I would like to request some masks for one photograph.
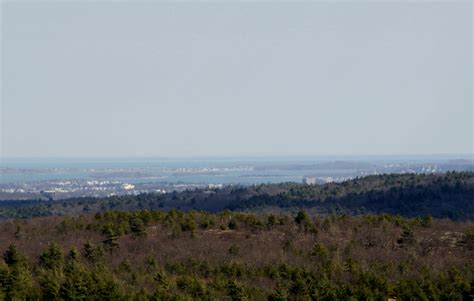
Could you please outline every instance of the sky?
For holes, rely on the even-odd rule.
[[[473,154],[473,125],[473,5],[471,1],[427,2],[423,1],[367,2],[318,2],[226,1],[222,2],[94,1],[1,1],[1,157],[232,156],[267,156],[433,154]]]

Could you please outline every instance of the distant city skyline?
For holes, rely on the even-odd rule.
[[[358,1],[350,2],[204,2],[56,2],[2,1],[1,6],[1,158],[18,157],[209,157],[418,155],[453,154],[472,156],[474,148],[473,127],[473,38],[472,23],[473,5],[471,1],[378,3]]]

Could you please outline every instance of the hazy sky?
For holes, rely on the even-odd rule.
[[[471,1],[438,3],[401,1],[383,4],[372,2],[337,3],[319,2],[286,3],[282,2],[182,2],[168,3],[131,1],[127,2],[8,2],[2,1],[1,51],[2,156],[120,156],[307,155],[473,153],[473,41]]]

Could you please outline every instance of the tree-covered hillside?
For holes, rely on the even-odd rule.
[[[0,300],[312,300],[384,300],[395,297],[399,300],[471,300],[474,296],[474,173],[447,173],[428,175],[409,174],[373,176],[318,186],[290,183],[242,187],[231,186],[215,190],[193,190],[163,194],[149,194],[93,198],[81,198],[58,201],[10,201],[2,203],[0,229],[0,287]]]
[[[71,217],[44,217],[0,222],[0,283],[0,300],[385,300],[395,297],[399,300],[471,300],[474,296],[474,223],[433,219],[429,217],[410,219],[387,215],[349,215],[312,216],[303,211],[292,214],[256,214],[225,211],[215,214],[205,212],[157,211],[142,210],[134,212],[121,212],[115,211]]]
[[[227,209],[241,211],[293,211],[297,208],[304,208],[310,211],[325,214],[337,213],[341,214],[380,213],[398,214],[403,216],[412,217],[430,214],[435,217],[457,219],[474,219],[474,172],[449,172],[444,174],[399,174],[370,176],[339,183],[330,183],[323,185],[305,185],[293,183],[267,184],[243,187],[239,186],[231,186],[215,190],[193,190],[161,194],[149,194],[118,196],[103,198],[79,198],[57,201],[10,201],[0,202],[0,218],[5,219],[9,218],[90,213],[112,210],[121,210],[154,209],[167,210],[175,208],[185,211],[194,210],[204,210],[210,212],[215,212]]]

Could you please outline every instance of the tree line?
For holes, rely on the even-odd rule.
[[[414,217],[429,214],[435,217],[462,220],[474,220],[474,172],[448,172],[443,174],[394,174],[363,177],[339,183],[329,183],[322,185],[304,185],[295,183],[265,184],[249,186],[228,186],[221,189],[199,189],[161,194],[149,194],[115,196],[104,198],[74,198],[65,200],[49,201],[32,200],[28,201],[10,201],[0,202],[0,219],[91,213],[113,210],[136,210],[140,209],[163,210],[179,209],[183,211],[198,210],[217,212],[226,209],[234,211],[263,211],[271,207],[283,211],[303,207],[316,212],[328,214],[334,213],[345,214],[383,213],[396,214],[408,217]]]

